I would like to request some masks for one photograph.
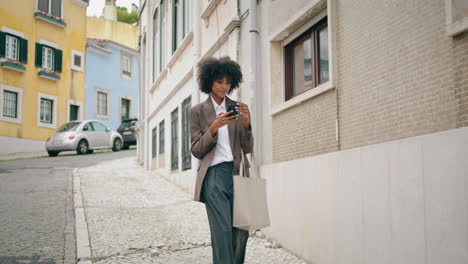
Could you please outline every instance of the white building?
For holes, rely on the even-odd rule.
[[[155,1],[146,0],[141,11],[143,93],[146,101],[141,103],[144,130],[139,156],[147,168],[156,171],[188,191],[193,192],[196,162],[192,156],[189,164],[189,148],[186,113],[187,107],[202,101],[206,96],[199,93],[195,78],[197,62],[203,57],[228,55],[241,64],[245,81],[233,97],[251,105],[257,155],[262,177],[268,180],[269,205],[272,225],[264,231],[286,248],[312,263],[468,263],[468,83],[468,21],[466,0],[371,1],[319,0],[271,0],[249,1],[245,0]]]

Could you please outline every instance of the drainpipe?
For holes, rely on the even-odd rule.
[[[199,89],[197,81],[197,75],[198,69],[197,64],[199,60],[200,56],[200,45],[199,41],[200,29],[200,21],[201,19],[199,15],[200,1],[197,0],[190,3],[194,4],[193,8],[191,21],[193,34],[193,73],[192,80],[193,84],[192,99],[192,106],[200,103],[200,98]],[[199,162],[196,158],[192,156],[192,169],[194,170],[198,168]]]
[[[255,162],[257,169],[256,173],[260,172],[258,170],[261,165],[260,161],[262,160],[260,151],[262,141],[260,136],[261,134],[261,98],[262,94],[259,88],[257,76],[258,76],[258,41],[257,18],[257,1],[251,0],[249,3],[249,21],[250,49],[251,53],[250,60],[250,86],[253,91],[254,97],[252,101],[252,108],[253,112],[252,119],[253,129],[255,140],[254,150],[255,154]]]

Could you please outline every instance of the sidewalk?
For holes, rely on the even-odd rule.
[[[146,171],[137,164],[135,157],[100,163],[96,166],[74,170],[74,183],[77,236],[77,247],[79,263],[133,263],[137,264],[150,263],[180,264],[185,263],[211,263],[211,251],[209,229],[204,204],[192,201],[190,195],[182,191],[174,185],[164,179]],[[285,250],[277,247],[275,243],[262,238],[261,232],[256,233],[249,238],[245,263],[267,263],[271,264],[300,263],[304,262]]]

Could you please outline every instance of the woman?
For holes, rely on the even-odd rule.
[[[243,153],[251,153],[253,146],[253,139],[248,105],[231,100],[227,95],[237,88],[242,81],[242,74],[239,64],[233,61],[228,56],[219,59],[213,58],[204,59],[198,63],[198,82],[201,91],[210,95],[207,100],[191,108],[189,112],[191,143],[191,150],[193,155],[200,160],[197,175],[194,200],[205,203],[210,227],[213,258],[213,264],[236,264],[244,262],[246,244],[249,235],[248,231],[239,229],[232,226],[233,199],[233,174],[239,174],[240,161]],[[234,111],[226,111],[230,105],[236,105],[238,114],[229,116]]]

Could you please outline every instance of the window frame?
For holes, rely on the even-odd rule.
[[[5,34],[5,58],[17,61],[19,61],[19,44],[20,40],[19,37],[16,37],[10,34]],[[10,40],[12,39],[16,41],[15,45],[14,43],[15,48],[14,46],[15,51],[14,52],[14,56],[11,56],[11,54],[8,54],[12,52],[10,49],[11,47],[12,46],[7,44],[9,44],[9,38]]]
[[[36,0],[36,10],[38,10],[43,11],[51,15],[53,15],[52,12],[52,0],[46,0],[48,3],[48,11],[43,10],[39,9],[39,1],[41,0]],[[64,17],[63,13],[64,5],[64,1],[60,0],[58,0],[61,4],[60,10],[60,14],[61,15],[57,16],[63,19]],[[55,14],[54,16],[56,16]]]
[[[42,68],[52,71],[55,71],[54,68],[55,53],[53,49],[54,48],[43,46],[42,47]],[[48,58],[48,54],[49,52],[50,56],[51,65],[48,65],[48,61],[47,63]]]
[[[164,154],[165,150],[165,120],[162,120],[159,124],[159,146],[158,155]]]
[[[152,158],[156,158],[158,155],[157,143],[158,131],[158,126],[155,126],[152,130]]]
[[[132,63],[133,57],[131,54],[122,51],[121,54],[121,78],[123,79],[130,80],[132,77],[133,76],[132,71]],[[128,67],[128,68],[125,67],[129,66]],[[127,61],[128,63],[125,62]]]
[[[152,82],[155,82],[160,72],[158,68],[159,63],[158,62],[158,58],[157,53],[159,46],[158,47],[160,35],[159,20],[159,8],[156,8],[153,15],[153,41],[152,46],[153,46],[152,67],[153,67],[152,76],[153,77]]]
[[[182,170],[186,170],[191,169],[191,163],[192,159],[191,152],[189,129],[189,117],[188,117],[190,106],[191,108],[191,95],[182,102],[181,110],[182,108],[182,121],[181,119],[182,125],[181,123],[182,131]]]
[[[319,32],[325,28],[328,30],[328,17],[326,16],[322,18],[316,23],[304,32],[294,39],[286,44],[283,48],[284,72],[284,86],[285,102],[297,96],[315,88],[321,85],[330,81],[330,78],[322,83],[319,77],[320,73],[319,52],[319,37],[318,39]],[[294,58],[292,54],[296,46],[309,39],[311,40],[312,60],[312,87],[303,91],[298,93],[294,93]],[[329,70],[330,72],[330,65]]]
[[[57,111],[57,103],[58,101],[57,96],[50,95],[41,93],[38,93],[38,102],[37,109],[38,107],[37,116],[37,121],[38,127],[43,127],[52,129],[56,129]],[[44,99],[52,102],[51,120],[50,124],[49,122],[43,122],[41,118],[42,104],[41,105],[42,99]]]
[[[166,64],[166,41],[167,43],[166,37],[167,33],[165,29],[166,29],[167,21],[166,7],[165,0],[161,0],[160,3],[159,12],[159,19],[160,17],[159,26],[160,37],[159,50],[159,55],[160,60],[159,67],[159,74],[165,68]]]
[[[177,107],[176,109],[171,112],[171,165],[171,171],[178,171],[179,167],[179,151],[178,137],[179,129],[178,131],[179,124],[178,126],[179,120],[179,108]]]
[[[77,71],[84,72],[84,59],[83,52],[82,52],[72,49],[71,52],[71,69]],[[81,65],[76,65],[75,62],[75,56],[79,56],[80,58]]]
[[[95,104],[94,106],[95,112],[95,116],[98,118],[104,119],[108,120],[110,116],[110,94],[109,90],[100,88],[95,88],[95,101],[94,99]],[[106,95],[106,115],[101,114],[99,111],[99,93],[107,94]]]
[[[14,123],[21,123],[22,121],[22,97],[23,89],[3,84],[0,84],[0,121],[2,121]],[[16,117],[12,117],[4,116],[4,91],[6,91],[13,92],[17,94],[16,105]]]

